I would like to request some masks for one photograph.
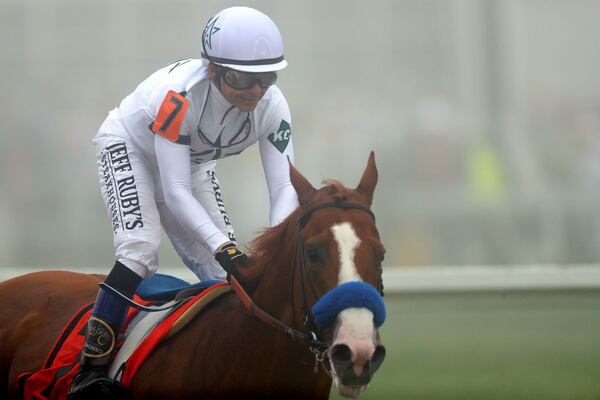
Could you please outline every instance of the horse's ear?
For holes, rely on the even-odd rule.
[[[290,180],[297,194],[300,206],[304,206],[313,196],[316,190],[306,178],[296,169],[288,158],[288,161],[290,169]]]
[[[356,189],[359,193],[363,195],[367,200],[369,205],[373,204],[372,203],[373,195],[378,179],[378,173],[377,168],[375,164],[375,158],[374,153],[375,152],[371,151],[366,168],[358,185]]]

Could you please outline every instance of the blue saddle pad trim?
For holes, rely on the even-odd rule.
[[[193,288],[197,288],[201,290],[205,289],[215,284],[222,282],[221,280],[211,280],[194,283],[190,283],[182,279],[170,275],[162,274],[156,274],[150,278],[143,280],[136,290],[136,294],[142,298],[147,300],[168,301],[173,299],[181,290]]]

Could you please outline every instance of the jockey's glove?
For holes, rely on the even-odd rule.
[[[237,268],[246,266],[247,262],[247,258],[246,254],[241,251],[237,246],[236,242],[226,242],[218,248],[215,254],[215,258],[225,271],[230,275],[232,275],[239,279]]]

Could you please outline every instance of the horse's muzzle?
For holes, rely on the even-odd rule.
[[[356,398],[362,393],[376,371],[381,365],[385,357],[385,349],[381,343],[378,328],[385,320],[385,305],[380,295],[372,285],[361,281],[349,281],[338,286],[328,292],[311,308],[316,324],[321,327],[331,326],[336,321],[332,343],[328,351],[328,355],[332,368],[334,383],[339,394],[345,397]]]
[[[330,359],[341,384],[348,386],[364,386],[368,384],[375,373],[384,361],[386,351],[384,345],[377,345],[372,357],[363,362],[359,365],[352,360],[352,351],[346,344],[338,344],[331,349],[331,354]]]
[[[348,345],[341,343],[333,345],[329,352],[329,356],[332,367],[336,389],[341,396],[349,398],[356,398],[364,391],[371,380],[374,374],[379,368],[383,362],[385,357],[386,351],[383,345],[377,344],[374,348],[369,357],[364,357],[358,356]]]

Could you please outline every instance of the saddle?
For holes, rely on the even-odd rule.
[[[144,306],[160,305],[161,311],[153,312],[141,311],[135,308],[130,308],[122,335],[117,343],[119,347],[109,371],[108,376],[123,384],[127,387],[142,364],[161,341],[176,334],[209,303],[231,289],[228,283],[223,281],[208,281],[191,284],[178,278],[161,274],[157,274],[141,283],[134,297],[135,302]],[[54,400],[65,399],[73,378],[79,369],[79,360],[85,337],[85,328],[93,308],[93,303],[85,306],[74,315],[64,328],[39,371],[20,374],[19,379],[22,390],[23,398],[29,400]]]

